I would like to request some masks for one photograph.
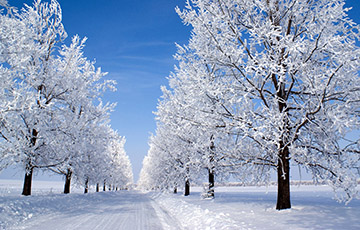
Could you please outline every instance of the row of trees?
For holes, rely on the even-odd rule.
[[[276,172],[278,185],[277,210],[291,208],[290,195],[290,162],[304,168],[312,174],[314,181],[324,181],[333,187],[339,200],[348,201],[357,195],[356,185],[359,177],[360,141],[355,131],[360,129],[360,80],[359,76],[360,50],[356,44],[359,40],[359,27],[346,15],[345,0],[189,0],[184,10],[176,9],[184,23],[193,27],[189,44],[178,48],[177,57],[179,65],[169,79],[170,90],[165,88],[156,113],[158,122],[155,135],[151,137],[149,153],[144,160],[139,183],[146,189],[159,189],[174,188],[191,180],[197,182],[206,175],[209,179],[208,194],[213,197],[214,175],[221,180],[232,176],[241,180],[256,183],[269,182],[271,173]]]
[[[30,195],[32,176],[35,169],[48,170],[63,175],[66,179],[64,193],[70,192],[70,182],[72,177],[78,183],[88,186],[92,184],[107,182],[120,187],[132,183],[132,175],[130,162],[124,150],[125,139],[118,135],[109,125],[109,114],[115,105],[101,102],[101,96],[107,90],[115,90],[115,81],[102,79],[107,74],[94,66],[94,62],[89,61],[83,54],[83,50],[86,38],[80,39],[77,35],[72,38],[70,44],[66,45],[64,41],[67,36],[62,21],[61,5],[55,0],[48,3],[36,0],[32,6],[25,5],[20,11],[10,5],[5,1],[0,1],[1,8],[0,17],[0,156],[0,170],[14,164],[21,166],[25,171],[23,195]]]

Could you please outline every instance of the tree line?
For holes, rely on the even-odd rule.
[[[185,24],[192,26],[191,36],[187,45],[179,45],[175,56],[179,63],[169,78],[169,88],[162,87],[163,96],[159,100],[156,114],[157,126],[155,134],[150,137],[148,154],[144,159],[139,184],[146,189],[174,190],[185,185],[185,196],[189,193],[189,181],[196,183],[208,179],[206,197],[214,197],[215,176],[218,181],[225,181],[231,177],[244,182],[263,184],[269,183],[272,172],[277,176],[278,195],[276,210],[291,208],[290,191],[290,164],[305,168],[312,176],[315,182],[321,181],[333,187],[337,200],[348,201],[357,196],[357,179],[359,175],[360,142],[358,132],[360,125],[360,71],[359,26],[346,14],[350,9],[345,7],[345,0],[189,0],[184,9],[175,9]]]
[[[88,186],[93,185],[105,184],[120,187],[125,187],[132,183],[133,178],[130,161],[124,149],[125,139],[110,127],[110,113],[116,104],[104,103],[101,98],[104,92],[111,90],[116,90],[115,81],[103,79],[106,73],[95,67],[95,61],[89,61],[83,54],[86,38],[81,39],[78,35],[73,36],[70,41],[66,43],[67,34],[62,23],[62,14],[60,4],[55,0],[44,2],[37,0],[31,6],[26,5],[20,10],[10,5],[5,1],[0,2],[0,136],[0,171],[11,165],[16,165],[24,169],[25,173],[22,195],[31,195],[31,188],[32,176],[35,170],[44,170],[53,172],[64,176],[65,180],[64,193],[69,193],[71,181],[85,186],[85,191]]]

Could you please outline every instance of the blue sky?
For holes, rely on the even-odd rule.
[[[106,99],[117,103],[116,110],[112,113],[111,122],[113,128],[118,130],[120,134],[126,137],[127,141],[125,147],[133,166],[134,175],[136,181],[142,165],[142,161],[148,150],[148,139],[150,132],[154,132],[156,126],[152,112],[156,110],[157,101],[161,94],[160,86],[167,84],[166,78],[173,69],[175,64],[173,57],[176,51],[175,42],[182,44],[187,42],[191,29],[183,25],[180,19],[176,14],[174,8],[178,5],[183,5],[185,0],[155,0],[139,1],[129,0],[117,1],[113,0],[103,1],[94,1],[78,0],[76,1],[61,1],[64,17],[64,24],[69,34],[78,34],[89,38],[87,43],[86,54],[90,59],[96,58],[97,63],[104,71],[109,72],[108,78],[118,81],[117,92],[106,94]]]
[[[70,38],[76,34],[82,37],[88,37],[85,49],[85,55],[91,60],[96,60],[96,66],[101,67],[103,71],[108,72],[107,78],[116,80],[118,91],[105,94],[104,101],[117,102],[117,106],[111,117],[111,126],[127,139],[125,147],[133,166],[134,175],[136,181],[142,166],[142,161],[148,150],[148,140],[150,133],[154,132],[156,125],[152,112],[156,110],[157,101],[161,95],[160,86],[167,85],[167,77],[174,68],[176,62],[172,59],[176,51],[175,43],[186,44],[189,38],[191,28],[183,25],[175,10],[176,5],[183,9],[186,0],[58,0],[61,5],[63,13],[63,23]],[[349,14],[356,22],[360,24],[360,0],[347,0],[347,6],[353,6],[353,10]],[[21,6],[24,2],[30,6],[34,0],[8,0],[11,5]],[[0,174],[0,178],[8,178],[14,175],[18,178],[23,178],[22,172],[15,175],[13,171]]]

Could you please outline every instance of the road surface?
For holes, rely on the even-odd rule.
[[[172,217],[147,195],[136,191],[124,191],[122,192],[109,192],[94,194],[89,194],[90,197],[84,198],[80,203],[78,199],[74,199],[74,204],[69,207],[58,206],[63,209],[63,213],[60,209],[52,213],[48,213],[44,212],[39,215],[35,216],[24,222],[13,229],[60,230],[79,230],[84,229],[88,230],[105,229],[114,230],[118,229],[125,230],[140,230],[181,229],[177,220]]]

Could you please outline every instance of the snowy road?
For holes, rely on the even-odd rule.
[[[79,202],[79,195],[75,195],[74,203],[68,202],[64,202],[68,204],[59,204],[60,200],[54,200],[54,202],[47,202],[49,206],[45,206],[43,211],[12,229],[25,229],[48,230],[64,229],[68,230],[91,229],[129,229],[134,230],[138,229],[145,230],[169,229],[179,229],[177,225],[177,221],[170,216],[150,198],[145,194],[134,191],[127,192],[112,192],[89,194],[85,195],[86,199],[81,200],[85,202]]]

